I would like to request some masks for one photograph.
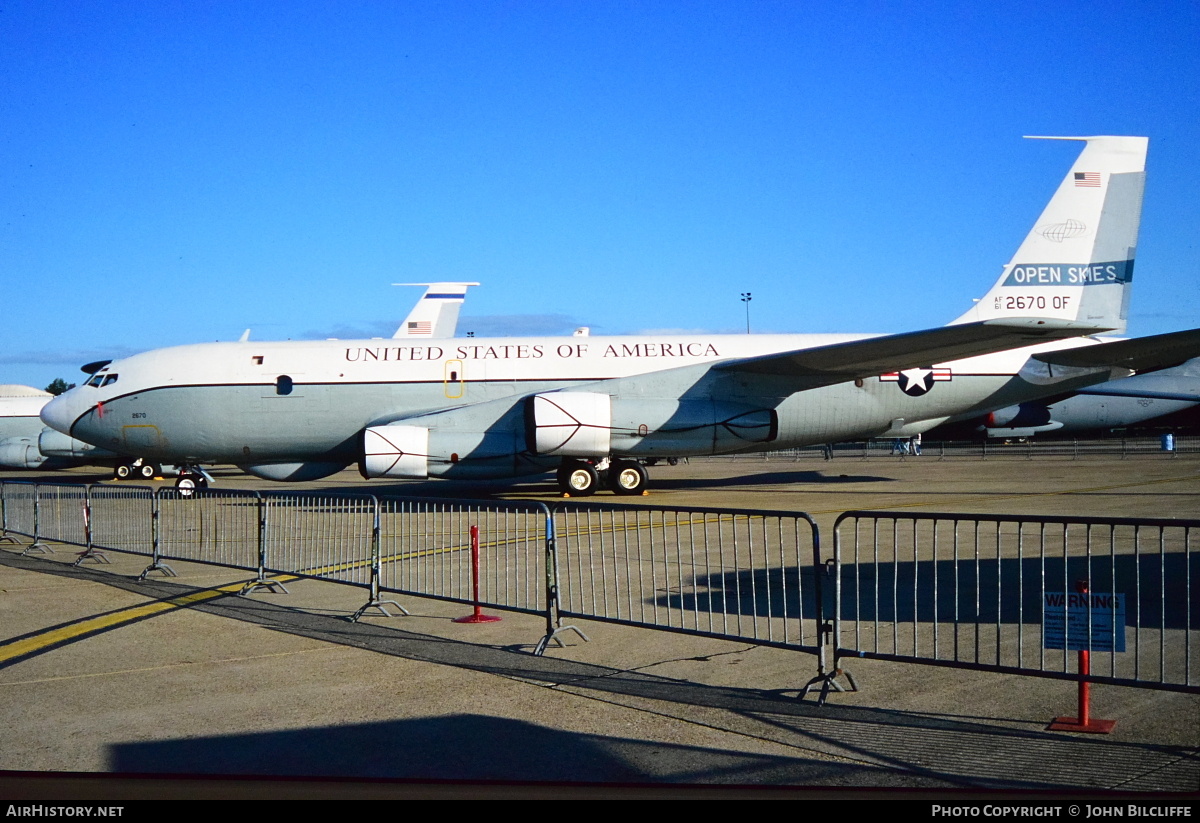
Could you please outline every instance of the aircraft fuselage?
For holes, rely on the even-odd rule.
[[[167,461],[260,464],[317,461],[346,465],[362,458],[362,430],[402,419],[469,406],[494,409],[483,430],[490,429],[527,396],[622,378],[605,387],[641,415],[627,424],[628,437],[614,439],[613,454],[635,457],[668,456],[776,449],[886,433],[904,437],[951,418],[1108,379],[1110,370],[1081,370],[1033,383],[1018,374],[1034,350],[1082,345],[1089,341],[1063,341],[802,391],[785,381],[723,373],[709,367],[720,360],[860,340],[872,335],[715,335],[690,337],[558,338],[433,341],[408,346],[380,340],[213,343],[158,350],[120,360],[117,379],[76,388],[57,407],[55,425],[66,425],[74,436],[102,446]],[[773,409],[778,425],[769,440],[749,441],[687,426],[688,404],[714,404],[732,409]],[[528,459],[497,474],[548,471],[558,459]],[[528,451],[527,444],[515,443],[514,451]],[[443,416],[450,429],[460,425]]]

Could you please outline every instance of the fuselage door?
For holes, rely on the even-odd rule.
[[[451,359],[444,362],[444,386],[445,396],[449,399],[461,399],[465,392],[464,362],[460,359]]]

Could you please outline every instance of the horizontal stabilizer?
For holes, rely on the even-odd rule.
[[[1033,358],[1051,365],[1088,368],[1105,367],[1119,367],[1141,372],[1175,366],[1200,355],[1200,329],[1183,331],[1131,339],[1114,341],[1091,346],[1036,354]]]
[[[808,388],[878,375],[883,373],[1024,347],[1044,342],[1096,333],[1097,329],[1068,321],[1011,319],[959,324],[916,332],[876,337],[825,346],[722,362],[713,367],[719,370],[805,379]]]

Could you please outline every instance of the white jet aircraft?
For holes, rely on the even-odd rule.
[[[471,339],[456,341],[312,341],[217,343],[159,349],[114,362],[87,383],[49,402],[41,416],[50,426],[92,443],[182,463],[231,462],[258,476],[276,480],[308,480],[330,475],[356,462],[365,478],[498,478],[554,471],[565,494],[590,495],[604,482],[617,494],[639,494],[648,486],[643,461],[656,457],[750,452],[876,436],[908,436],[944,423],[1200,355],[1200,330],[1111,343],[1080,336],[1124,329],[1142,200],[1146,137],[1081,137],[1085,147],[1016,254],[986,296],[947,327],[896,335],[730,335]],[[178,486],[190,492],[203,479],[184,476]]]
[[[989,438],[1018,438],[1053,432],[1059,434],[1125,427],[1200,405],[1200,359],[1193,359],[1180,366],[1112,381],[1082,389],[1069,397],[1031,401],[993,411],[977,419],[956,427],[954,431],[965,431],[968,437],[982,433]]]
[[[28,386],[16,385],[0,385],[0,466],[19,468],[58,468],[68,464],[63,461],[47,457],[38,450],[38,438],[45,427],[39,416],[43,407],[53,396],[48,392]]]

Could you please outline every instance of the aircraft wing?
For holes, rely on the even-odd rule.
[[[1070,321],[1009,319],[1003,321],[993,320],[941,327],[924,331],[876,337],[819,347],[726,361],[713,365],[716,370],[799,379],[810,388],[874,376],[888,372],[1029,346],[1049,341],[1098,333],[1097,328]]]
[[[1121,367],[1140,372],[1161,369],[1175,366],[1200,355],[1200,328],[1145,337],[1114,341],[1073,349],[1035,354],[1034,358],[1048,364],[1071,367]]]
[[[1079,390],[1074,394],[1092,396],[1126,397],[1194,402],[1200,402],[1200,392],[1176,392],[1149,390],[1134,388],[1127,389],[1121,388],[1118,384],[1125,381],[1111,381],[1117,385],[1104,384],[1100,387],[1092,387]]]

